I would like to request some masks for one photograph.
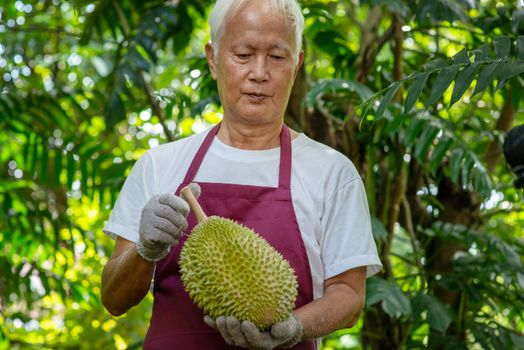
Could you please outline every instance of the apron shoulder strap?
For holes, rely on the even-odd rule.
[[[292,159],[291,140],[289,128],[284,124],[283,124],[280,136],[280,156],[279,177],[278,188],[286,190],[290,190]],[[187,184],[193,181],[210,146],[220,127],[220,122],[209,131],[199,149],[193,159],[184,178],[184,184]]]
[[[184,180],[184,184],[188,184],[193,181],[208,150],[212,142],[220,127],[220,122],[209,131],[199,149],[193,159],[189,167]]]
[[[281,146],[280,149],[280,156],[279,179],[279,183],[278,187],[281,189],[290,190],[291,173],[292,165],[292,159],[291,138],[289,128],[283,123],[280,139]]]

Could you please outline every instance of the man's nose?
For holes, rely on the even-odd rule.
[[[250,80],[254,82],[261,83],[267,81],[269,77],[268,66],[268,62],[265,56],[257,56],[255,60],[253,60],[251,69],[249,77]]]

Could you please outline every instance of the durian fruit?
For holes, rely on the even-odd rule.
[[[252,230],[232,220],[216,216],[206,217],[198,203],[189,190],[182,189],[182,195],[188,202],[199,223],[193,230],[182,248],[179,261],[182,281],[186,290],[197,306],[214,319],[220,316],[232,316],[240,320],[250,320],[262,331],[269,329],[271,325],[289,318],[294,307],[298,286],[294,271],[286,260],[267,241]]]

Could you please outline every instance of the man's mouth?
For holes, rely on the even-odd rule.
[[[244,94],[249,97],[251,99],[257,101],[261,101],[270,96],[261,93],[253,92],[249,92]]]

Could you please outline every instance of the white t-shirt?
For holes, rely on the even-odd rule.
[[[367,277],[379,272],[381,266],[371,229],[368,205],[362,181],[351,161],[339,152],[309,138],[300,133],[292,142],[292,162],[291,193],[296,216],[307,253],[312,276],[314,299],[323,295],[323,284],[325,280],[355,267],[367,266]],[[153,195],[176,191],[183,180],[191,162],[209,130],[174,142],[161,145],[148,151],[137,161],[125,182],[109,219],[104,228],[104,232],[112,237],[118,235],[135,243],[138,239],[139,221],[142,209]],[[280,148],[265,150],[243,150],[228,146],[215,137],[203,161],[194,181],[278,187]]]

